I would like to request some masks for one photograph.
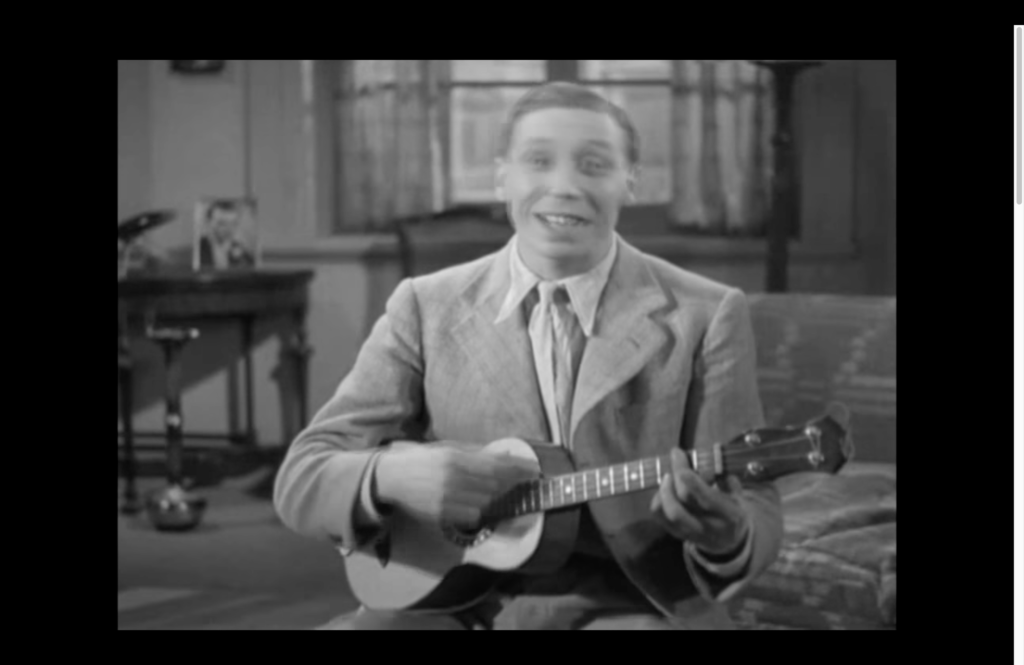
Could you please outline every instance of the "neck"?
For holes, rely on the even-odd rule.
[[[659,486],[662,478],[672,470],[670,454],[644,459],[522,483],[498,500],[487,512],[487,518],[498,520],[581,504],[590,501],[641,491]],[[712,475],[714,470],[721,463],[716,463],[715,456],[719,452],[715,451],[687,452],[691,465],[698,473]]]
[[[592,255],[561,257],[554,258],[537,254],[530,251],[520,242],[518,246],[519,257],[528,269],[545,281],[555,281],[586,273],[595,268],[607,255],[612,250],[610,241],[603,251],[597,253],[596,257]]]

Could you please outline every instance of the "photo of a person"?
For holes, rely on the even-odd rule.
[[[199,202],[196,211],[196,240],[194,252],[194,262],[196,270],[220,270],[256,267],[258,260],[258,252],[255,240],[255,203],[247,199],[217,199]]]

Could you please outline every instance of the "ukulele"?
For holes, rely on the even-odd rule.
[[[606,501],[623,495],[657,488],[664,474],[672,470],[669,454],[577,472],[569,450],[555,444],[506,437],[481,447],[492,454],[509,454],[538,461],[541,478],[519,484],[494,501],[485,511],[478,527],[470,530],[412,520],[396,510],[385,536],[345,557],[346,573],[353,593],[363,605],[372,610],[423,613],[453,613],[474,604],[491,592],[504,573],[543,574],[559,569],[573,551],[578,528],[580,507],[587,502]],[[853,456],[853,445],[848,433],[847,409],[839,404],[826,415],[799,426],[753,429],[708,450],[686,451],[692,468],[708,482],[719,482],[733,474],[743,481],[764,482],[797,472],[837,473]]]

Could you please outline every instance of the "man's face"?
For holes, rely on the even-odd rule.
[[[216,208],[211,212],[210,225],[211,232],[215,240],[219,242],[225,242],[234,236],[235,230],[238,222],[237,216],[233,211]]]
[[[625,131],[606,113],[581,109],[551,108],[531,112],[520,118],[515,126],[507,155],[498,161],[497,190],[499,199],[505,201],[518,236],[521,255],[530,267],[553,264],[561,274],[576,274],[588,270],[599,262],[610,248],[620,209],[631,196],[634,184],[634,172],[627,163]]]

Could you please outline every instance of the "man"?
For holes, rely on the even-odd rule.
[[[512,577],[494,596],[467,611],[440,617],[363,610],[326,626],[339,629],[470,628],[731,628],[721,601],[733,595],[776,558],[782,533],[779,499],[772,485],[741,487],[733,477],[725,487],[711,487],[690,469],[680,449],[706,450],[764,422],[755,379],[755,348],[743,294],[640,252],[615,233],[619,212],[635,191],[639,150],[636,129],[622,110],[582,87],[556,82],[530,91],[515,105],[503,134],[496,187],[516,231],[503,250],[467,264],[400,283],[346,378],[290,449],[275,484],[275,505],[285,524],[299,533],[332,540],[344,554],[387,534],[388,516],[397,510],[432,524],[476,525],[483,508],[496,496],[538,470],[513,459],[423,442],[485,443],[507,437],[549,441],[569,448],[578,466],[597,467],[675,451],[659,489],[593,502],[584,509],[576,553],[558,574],[535,578]]]
[[[203,235],[200,241],[200,267],[223,269],[241,267],[252,267],[254,263],[253,255],[240,238],[240,215],[234,204],[226,201],[216,201],[209,207],[207,219],[207,233]]]

